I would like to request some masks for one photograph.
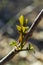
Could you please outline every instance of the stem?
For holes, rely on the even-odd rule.
[[[30,37],[31,37],[38,24],[41,20],[43,16],[43,8],[36,18],[30,28],[27,34],[24,39],[24,41],[28,39]]]
[[[10,60],[12,59],[10,58],[13,58],[19,51],[20,50],[12,49],[5,57],[0,60],[0,65],[3,65]]]
[[[21,35],[22,39],[21,44],[21,51],[23,47],[23,32]]]

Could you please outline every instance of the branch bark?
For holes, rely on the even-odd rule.
[[[26,35],[24,40],[26,40],[30,37],[31,37],[34,31],[39,23],[43,16],[43,8],[41,11],[35,19],[28,32],[27,35]]]
[[[16,50],[14,47],[5,57],[0,60],[0,65],[3,65],[14,57],[19,51],[20,50]]]
[[[28,38],[30,38],[34,31],[36,27],[40,21],[43,15],[43,8],[36,18],[30,28],[28,32],[25,37],[23,43],[25,40],[26,42]],[[17,53],[21,51],[15,49],[15,48],[11,50],[5,57],[0,60],[0,65],[4,65],[4,63],[8,62],[10,60],[17,54],[19,54]]]

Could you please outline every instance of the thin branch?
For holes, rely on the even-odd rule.
[[[36,27],[40,21],[43,15],[43,8],[41,11],[34,21],[29,30],[26,36],[25,37],[24,41],[23,42],[27,40],[29,36],[30,38],[31,36],[31,35],[34,31]],[[5,57],[0,60],[0,65],[4,65],[4,63],[8,62],[10,60],[19,52],[21,51],[15,49],[15,48],[11,50]]]
[[[19,51],[20,50],[12,49],[5,57],[0,60],[0,65],[3,65],[14,57]]]
[[[37,26],[42,18],[43,16],[43,8],[41,11],[35,19],[28,32],[26,36],[25,37],[24,42],[26,40],[30,37],[31,37],[34,31],[37,27]]]

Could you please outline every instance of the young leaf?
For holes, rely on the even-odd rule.
[[[32,44],[29,44],[29,50],[33,50],[34,48]]]
[[[22,26],[22,31],[25,32],[25,28],[26,27]]]
[[[15,41],[13,41],[9,44],[12,46],[17,46],[17,42]]]
[[[26,27],[22,26],[22,29],[23,33],[27,33],[26,32],[29,28],[30,27]]]
[[[26,19],[26,25],[28,23],[28,19]]]
[[[20,31],[21,31],[21,27],[17,25],[16,26],[17,30]]]
[[[20,25],[23,25],[24,23],[24,16],[22,14],[19,18]]]

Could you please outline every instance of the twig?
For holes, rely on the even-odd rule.
[[[14,57],[14,56],[20,51],[13,48],[5,57],[0,60],[0,65],[3,65]]]
[[[29,38],[27,37],[31,37],[31,35],[34,31],[36,27],[40,21],[43,15],[43,8],[36,18],[30,28],[26,36],[25,37],[24,41],[25,41]],[[4,65],[4,63],[8,62],[10,60],[19,52],[21,51],[14,49],[12,49],[5,57],[0,60],[0,65]]]
[[[41,11],[35,19],[28,32],[27,35],[26,35],[24,40],[26,40],[30,37],[31,37],[38,24],[39,23],[43,16],[43,8]]]

